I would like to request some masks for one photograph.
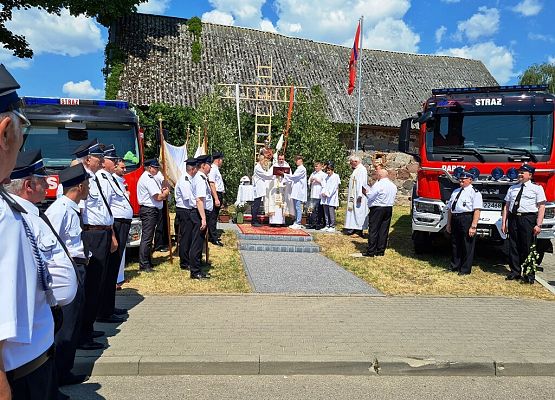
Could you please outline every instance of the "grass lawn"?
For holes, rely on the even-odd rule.
[[[555,300],[554,296],[539,284],[524,285],[514,281],[505,281],[505,277],[508,272],[508,267],[499,248],[478,242],[471,276],[460,276],[447,270],[449,265],[451,248],[448,240],[440,240],[434,247],[432,252],[424,255],[416,255],[413,250],[411,236],[411,220],[409,207],[395,207],[390,231],[389,246],[384,257],[365,258],[355,258],[350,254],[364,252],[368,241],[357,236],[321,234],[315,235],[315,240],[322,248],[323,254],[383,292],[390,295],[477,296],[500,296],[545,299]],[[344,213],[338,215],[340,221],[344,220]]]
[[[227,231],[220,237],[225,247],[209,245],[211,267],[210,272],[213,277],[209,280],[193,280],[189,278],[189,271],[181,270],[179,266],[179,255],[173,254],[173,265],[169,260],[169,253],[154,253],[153,260],[155,265],[155,272],[149,273],[140,273],[137,260],[133,260],[126,268],[125,277],[129,282],[124,284],[123,290],[118,292],[122,294],[133,294],[138,292],[143,295],[181,295],[199,293],[247,293],[251,291],[237,247],[237,241],[235,233]]]

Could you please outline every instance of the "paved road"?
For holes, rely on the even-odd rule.
[[[301,399],[305,400],[326,399],[346,399],[353,400],[362,399],[443,400],[496,400],[551,400],[554,396],[555,387],[552,377],[524,378],[503,378],[495,377],[485,378],[445,377],[370,377],[316,376],[171,376],[157,377],[148,376],[144,377],[97,377],[82,385],[69,387],[63,390],[75,399],[84,400],[117,399],[117,400],[154,399],[178,400],[187,399],[203,400],[208,399],[226,399],[233,400],[256,399]]]

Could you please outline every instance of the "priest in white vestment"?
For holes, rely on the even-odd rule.
[[[357,156],[350,156],[349,162],[353,171],[349,181],[347,201],[347,208],[345,220],[345,234],[349,234],[357,233],[362,236],[363,232],[362,231],[368,227],[368,205],[364,194],[363,193],[362,188],[368,184],[368,175],[366,167],[362,164],[361,159]]]
[[[293,214],[294,206],[291,197],[291,185],[285,183],[282,176],[274,176],[274,179],[268,182],[268,186],[267,203],[265,203],[265,211],[269,216],[269,223],[273,225],[281,225],[285,224],[285,216]],[[289,164],[285,161],[285,157],[282,153],[278,153],[277,162],[273,164],[273,166],[290,168]]]

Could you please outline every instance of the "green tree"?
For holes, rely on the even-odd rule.
[[[529,67],[519,78],[520,79],[519,83],[522,85],[547,84],[549,92],[555,94],[555,64],[544,63],[542,64],[535,64]]]
[[[70,14],[74,16],[84,15],[88,17],[96,18],[99,23],[105,26],[109,26],[111,22],[117,18],[136,11],[136,6],[141,3],[148,1],[146,0],[41,0],[10,0],[8,1],[2,1],[2,8],[0,12],[0,41],[6,49],[12,50],[14,55],[21,58],[31,58],[33,55],[33,51],[23,35],[16,35],[6,28],[5,23],[12,19],[13,10],[26,9],[35,7],[46,11],[50,13],[59,15],[64,8],[68,9]]]

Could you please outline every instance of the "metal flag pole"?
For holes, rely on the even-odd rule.
[[[163,119],[161,113],[159,116],[159,126],[160,138],[162,149],[161,147],[162,165],[162,173],[165,181],[167,182],[167,172],[166,168],[167,164],[166,162],[165,145],[165,140],[163,132]],[[166,199],[166,215],[162,218],[166,217],[168,239],[169,249],[170,263],[173,263],[172,238],[171,240],[171,228],[169,210],[168,203]]]
[[[360,21],[360,39],[359,58],[356,68],[357,68],[358,82],[358,88],[357,111],[356,134],[355,147],[355,154],[359,149],[359,141],[360,119],[361,97],[362,69],[362,59],[363,37],[363,21],[364,17],[362,15]]]

